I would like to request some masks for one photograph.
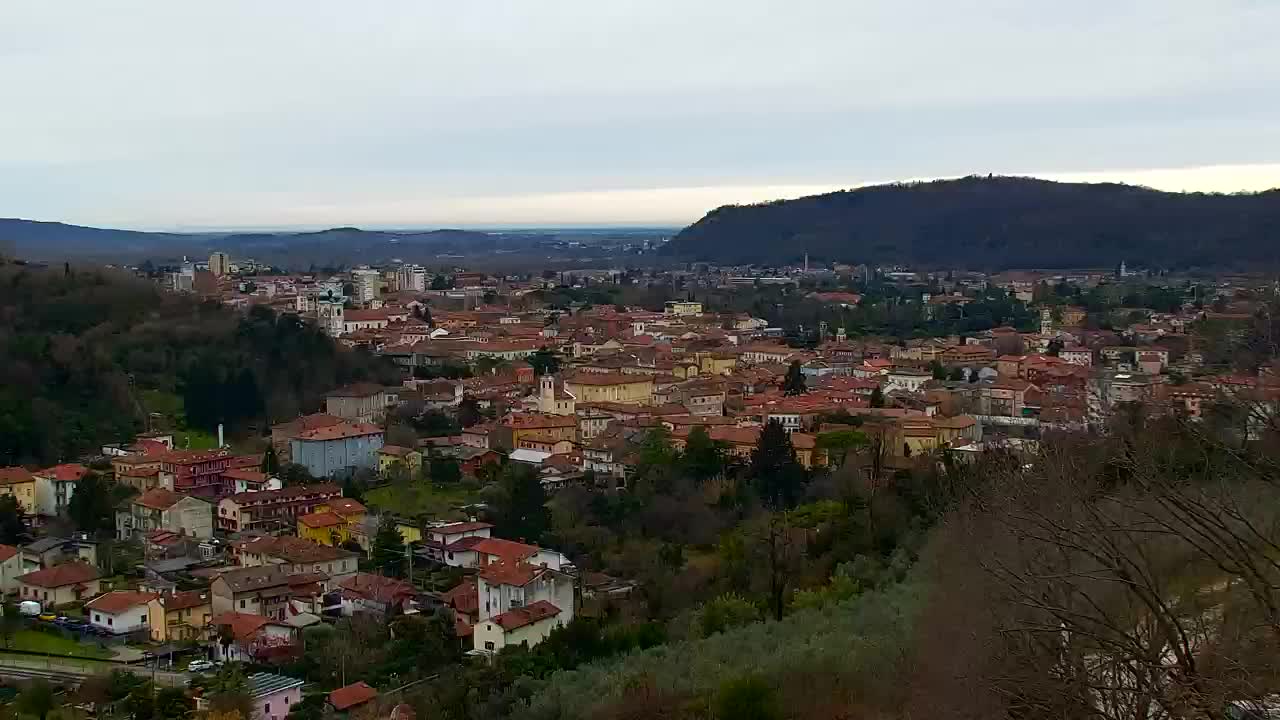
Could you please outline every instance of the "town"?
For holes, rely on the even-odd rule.
[[[253,718],[412,717],[415,705],[441,701],[440,679],[449,668],[474,668],[499,685],[541,663],[553,669],[678,638],[668,623],[693,623],[682,632],[696,637],[832,599],[827,573],[870,588],[903,571],[915,557],[924,508],[910,508],[905,494],[925,476],[1007,455],[1034,464],[1044,437],[1105,427],[1132,410],[1213,426],[1246,443],[1268,432],[1280,401],[1280,370],[1270,332],[1276,285],[1263,276],[1177,276],[1120,267],[1095,271],[978,273],[811,263],[788,267],[571,270],[496,276],[473,270],[406,265],[284,273],[216,252],[206,261],[116,271],[249,320],[293,317],[324,334],[340,353],[360,354],[388,369],[384,380],[334,386],[293,416],[193,427],[192,412],[149,412],[147,429],[58,464],[0,468],[0,530],[25,542],[0,547],[0,587],[13,601],[5,610],[5,647],[47,657],[55,679],[76,678],[85,703],[136,704],[142,677],[167,687],[176,710],[150,709],[159,718],[246,701]],[[861,529],[855,552],[823,547],[817,536],[846,522],[837,506],[877,507],[883,492],[904,493],[896,528]],[[136,682],[54,662],[57,656],[133,666]]]

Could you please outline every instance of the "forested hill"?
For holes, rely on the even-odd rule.
[[[107,443],[127,441],[143,428],[147,412],[162,412],[162,420],[195,430],[212,430],[222,421],[232,433],[248,432],[320,407],[324,393],[340,385],[361,380],[391,381],[395,371],[367,353],[340,350],[327,336],[293,316],[277,316],[263,307],[242,316],[219,305],[159,291],[153,284],[119,272],[103,269],[40,269],[30,266],[0,265],[0,464],[47,464],[74,459]]]
[[[685,259],[726,263],[785,263],[801,261],[805,252],[816,260],[983,269],[1105,267],[1121,263],[1167,267],[1280,266],[1280,190],[1232,195],[1170,193],[1119,184],[1062,183],[1019,177],[971,177],[955,180],[875,186],[758,205],[720,207],[682,231],[664,249],[664,253]]]

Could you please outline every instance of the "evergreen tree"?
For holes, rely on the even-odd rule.
[[[90,472],[79,481],[67,507],[68,516],[80,531],[88,533],[92,536],[111,531],[115,525],[114,518],[115,512],[110,490],[105,481],[94,472]]]
[[[786,374],[784,382],[784,394],[788,396],[795,396],[807,393],[807,388],[805,378],[802,371],[800,362],[797,360],[791,363]]]
[[[797,461],[793,447],[785,430],[777,420],[770,420],[761,431],[751,462],[751,474],[763,502],[771,508],[780,509],[792,507],[800,498],[804,477],[803,469]]]
[[[380,519],[375,535],[371,552],[371,559],[375,569],[385,575],[399,578],[403,572],[405,557],[405,544],[394,517],[389,514],[384,514]]]
[[[483,416],[480,410],[479,405],[475,398],[470,395],[465,395],[457,408],[456,417],[458,425],[462,428],[467,428],[479,424],[483,421]]]
[[[432,482],[438,484],[455,484],[461,481],[462,473],[460,465],[455,458],[432,455],[429,461],[429,475]]]
[[[946,380],[948,376],[947,369],[936,359],[930,363],[930,370],[933,379],[941,381]]]
[[[872,390],[869,400],[869,405],[873,408],[883,408],[885,405],[885,399],[884,394],[881,388],[878,386]]]
[[[558,357],[555,352],[545,347],[541,347],[538,351],[529,356],[527,360],[534,370],[536,376],[540,376],[550,374],[554,374],[560,370],[560,362]]]
[[[687,439],[682,459],[682,463],[687,473],[693,478],[700,481],[712,478],[723,472],[725,464],[725,449],[722,444],[712,440],[704,427],[696,426],[691,431]]]
[[[264,474],[270,475],[274,475],[279,472],[280,466],[277,455],[273,446],[269,445],[264,454],[261,467]]]
[[[1063,341],[1058,338],[1053,338],[1048,344],[1046,354],[1050,356],[1058,356],[1064,347]]]
[[[512,462],[504,466],[500,480],[502,496],[498,512],[497,523],[500,536],[508,538],[520,538],[527,542],[537,542],[549,524],[546,494],[535,469],[527,464]]]

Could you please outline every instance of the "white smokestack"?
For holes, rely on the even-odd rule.
[[[217,447],[221,448],[225,447],[224,438],[224,428],[222,423],[219,423],[217,430]]]

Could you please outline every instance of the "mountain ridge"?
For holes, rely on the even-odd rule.
[[[766,203],[721,206],[679,232],[662,251],[669,256],[696,261],[768,264],[798,263],[807,252],[812,260],[970,268],[1095,267],[1127,262],[1164,267],[1222,267],[1240,264],[1280,267],[1280,190],[1236,194],[1174,193],[1118,183],[1067,183],[1012,176],[971,176],[953,180],[879,185]]]

